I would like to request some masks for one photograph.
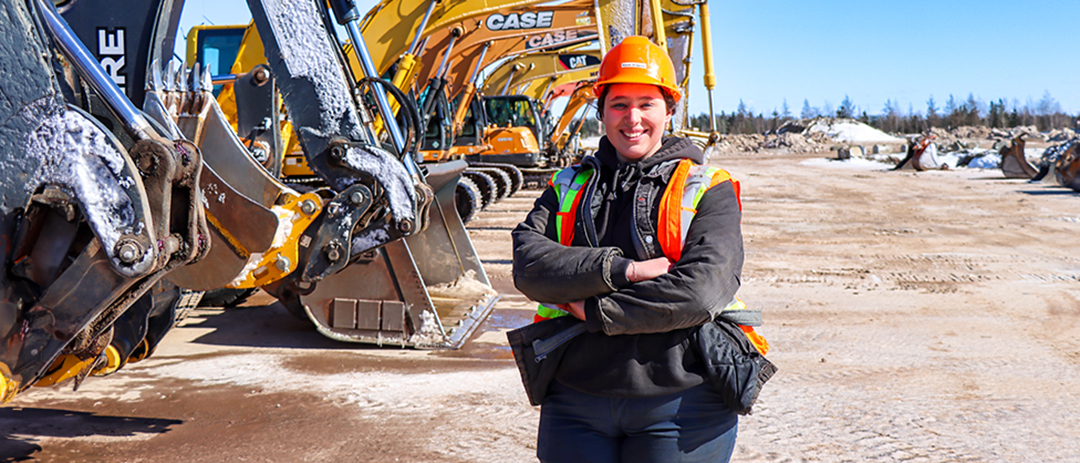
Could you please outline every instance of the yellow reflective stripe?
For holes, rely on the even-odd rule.
[[[559,210],[556,216],[556,223],[557,237],[559,242],[564,244],[564,226],[565,220],[571,220],[571,227],[573,222],[576,218],[573,213],[576,204],[579,200],[583,187],[591,177],[593,169],[585,169],[577,173],[571,178],[569,174],[573,173],[573,168],[567,168],[559,172],[559,178],[556,179],[554,184],[559,202]]]
[[[537,314],[541,317],[550,319],[559,317],[569,315],[569,313],[560,309],[548,307],[541,303],[542,304],[538,304],[537,310]]]
[[[736,297],[732,303],[722,309],[721,312],[731,311],[738,310],[749,310],[745,303]]]
[[[692,207],[696,209],[701,199],[706,191],[707,191],[709,187],[707,184],[704,188],[699,188],[693,200]],[[711,179],[714,175],[720,169],[713,167],[711,167],[706,169],[702,176],[704,184],[704,179],[709,179],[709,183],[711,183]]]
[[[573,168],[564,168],[552,174],[551,185],[555,190],[559,208],[556,214],[556,225],[557,237],[561,243],[563,215],[567,210],[565,206],[567,193],[573,178]]]
[[[555,222],[558,241],[564,244],[564,224],[567,220],[571,226],[576,219],[575,207],[580,198],[584,186],[592,176],[594,169],[586,168],[577,173],[573,167],[560,170],[552,175],[550,184],[555,190],[559,209],[556,214]],[[569,315],[566,311],[538,304],[537,313],[539,317],[549,319]]]

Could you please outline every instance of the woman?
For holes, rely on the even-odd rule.
[[[538,439],[538,457],[545,462],[624,462],[727,461],[733,451],[738,418],[709,382],[705,366],[691,345],[698,327],[714,320],[733,300],[739,285],[743,255],[737,182],[718,169],[704,169],[702,151],[686,139],[662,137],[680,97],[672,64],[666,53],[643,36],[626,37],[605,56],[594,88],[606,133],[595,156],[586,157],[581,164],[558,173],[524,221],[513,232],[515,285],[523,294],[542,303],[536,319],[569,315],[584,321],[588,329],[570,341],[542,405]],[[688,183],[705,175],[707,186],[693,191]],[[685,210],[693,217],[679,223]]]

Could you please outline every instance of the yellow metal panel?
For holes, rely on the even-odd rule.
[[[409,48],[431,0],[384,0],[369,12],[362,21],[361,30],[373,61],[381,75]],[[511,8],[541,3],[541,0],[467,0],[463,1],[445,1],[438,4],[435,8],[423,35],[427,35],[469,18],[486,15],[504,8]]]

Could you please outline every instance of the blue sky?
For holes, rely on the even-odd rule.
[[[780,110],[785,99],[793,115],[798,115],[806,99],[813,108],[837,107],[847,94],[861,112],[881,114],[887,99],[896,102],[903,111],[925,112],[927,100],[932,96],[940,110],[951,95],[961,102],[970,94],[986,103],[1004,98],[1009,103],[1037,102],[1047,91],[1070,115],[1080,112],[1080,54],[1073,31],[1080,16],[1080,1],[937,0],[871,1],[840,0],[826,1],[787,0],[725,1],[711,0],[710,5],[718,86],[713,92],[715,110],[732,112],[741,100],[757,114]],[[251,19],[244,0],[187,0],[181,23],[181,37],[192,25],[242,23]],[[708,110],[700,59],[694,59],[691,78],[691,114]],[[375,1],[361,0],[368,9]]]

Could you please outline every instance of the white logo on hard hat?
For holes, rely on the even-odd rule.
[[[647,69],[647,65],[645,63],[633,62],[624,62],[620,64],[622,68],[632,68]]]

